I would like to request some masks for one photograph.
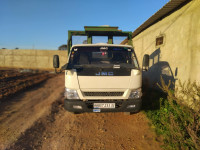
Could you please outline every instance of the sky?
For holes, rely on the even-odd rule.
[[[84,30],[84,26],[98,26],[103,25],[118,26],[120,30],[127,31],[133,31],[136,29],[150,17],[166,4],[170,0],[0,0],[0,48],[14,49],[17,47],[21,49],[45,49],[56,50],[61,45],[67,43],[68,34],[68,30]]]

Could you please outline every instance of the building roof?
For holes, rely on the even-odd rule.
[[[134,37],[136,36],[149,27],[161,20],[167,16],[168,16],[172,13],[180,8],[192,0],[171,0],[159,10],[147,20],[140,26],[134,31],[133,30],[132,36]],[[122,44],[128,43],[127,42],[127,40],[126,40],[121,43]]]
[[[161,20],[172,13],[176,10],[180,8],[191,0],[171,0],[158,11],[147,20],[139,27],[133,32],[133,37],[134,37],[147,28],[152,25]]]

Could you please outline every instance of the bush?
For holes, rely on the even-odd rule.
[[[144,108],[147,115],[152,121],[152,122],[155,127],[157,133],[163,135],[164,141],[165,144],[163,148],[168,149],[200,149],[200,101],[199,103],[200,87],[196,83],[192,83],[188,82],[187,84],[179,82],[178,88],[174,91],[169,89],[171,82],[167,86],[161,77],[161,85],[158,86],[168,95],[158,94],[161,93],[155,90],[153,95],[151,91],[151,96],[147,95],[144,101],[148,101],[150,96],[150,101],[152,104],[156,102],[159,107],[157,110],[153,106],[152,109],[145,109],[150,106],[145,103]],[[160,98],[157,96],[160,95]]]

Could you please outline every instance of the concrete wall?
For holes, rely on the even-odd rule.
[[[31,50],[25,49],[21,50],[19,49],[15,50],[11,50],[5,49],[4,50],[0,49],[0,67],[17,68],[21,68],[40,69],[53,69],[53,55],[59,55],[60,59],[60,66],[64,65],[67,61],[67,56],[68,58],[67,51],[49,50]]]
[[[151,26],[133,38],[133,44],[137,55],[139,60],[140,66],[142,66],[142,61],[144,54],[150,54],[150,66],[149,71],[145,72],[144,75],[145,81],[148,81],[150,85],[155,85],[155,83],[159,82],[161,74],[166,81],[171,80],[175,82],[178,78],[182,81],[186,81],[189,79],[192,81],[196,80],[196,81],[200,82],[200,0],[194,0],[189,3],[173,13],[162,20]],[[164,35],[164,44],[160,46],[156,47],[156,37],[161,36],[159,35]]]

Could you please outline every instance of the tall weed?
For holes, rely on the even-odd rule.
[[[175,92],[169,88],[171,84],[171,81],[167,86],[161,77],[161,85],[157,85],[168,95],[165,97],[160,94],[160,98],[155,97],[151,97],[150,99],[156,99],[156,101],[151,100],[151,104],[155,102],[159,103],[159,108],[157,109],[151,108],[153,109],[144,109],[147,115],[152,121],[158,134],[162,134],[164,138],[165,145],[164,146],[165,149],[200,149],[200,101],[199,103],[200,87],[195,82],[193,83],[190,82],[182,84],[180,81]],[[145,102],[150,98],[147,96]],[[153,92],[159,93],[157,90]],[[148,106],[143,106],[146,107]]]

